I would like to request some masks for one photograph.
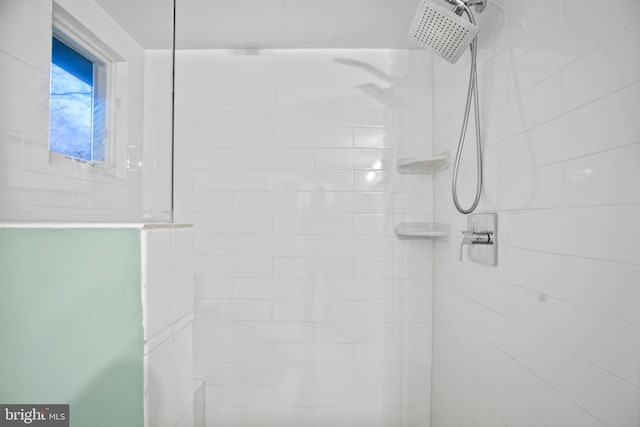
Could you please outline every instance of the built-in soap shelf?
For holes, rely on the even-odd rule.
[[[399,158],[396,164],[398,172],[402,174],[429,174],[446,169],[449,164],[450,155],[448,151],[436,156],[420,158]]]
[[[424,222],[415,222],[413,223],[398,223],[395,229],[395,233],[400,238],[414,239],[418,238],[427,239],[440,240],[447,241],[449,234],[449,226],[445,224],[430,223]]]

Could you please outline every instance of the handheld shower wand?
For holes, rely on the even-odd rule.
[[[472,213],[476,208],[480,200],[483,180],[482,175],[482,147],[480,123],[476,65],[477,61],[477,40],[476,36],[479,30],[475,23],[475,18],[469,7],[475,6],[477,12],[482,12],[486,6],[486,0],[445,0],[455,7],[452,11],[432,3],[428,0],[423,0],[414,19],[409,35],[422,47],[429,47],[439,56],[451,63],[455,63],[469,45],[471,52],[471,65],[465,111],[454,164],[452,184],[452,194],[454,205],[459,212],[465,214]],[[477,178],[476,193],[473,202],[469,208],[463,208],[458,199],[457,188],[458,172],[468,124],[472,98],[474,99],[475,122],[476,126],[477,164]],[[460,16],[466,13],[468,21]]]

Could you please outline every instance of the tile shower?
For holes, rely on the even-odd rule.
[[[176,220],[195,223],[194,248],[196,315],[194,330],[196,375],[205,379],[207,386],[207,415],[216,425],[338,425],[367,426],[428,424],[430,395],[432,242],[395,239],[393,231],[397,221],[432,221],[432,177],[424,175],[402,176],[395,171],[395,157],[424,156],[431,153],[431,59],[420,52],[367,50],[279,50],[255,54],[212,50],[178,53],[176,60]],[[370,66],[396,82],[391,90],[370,70]]]
[[[479,64],[485,145],[485,193],[479,210],[499,213],[499,265],[494,268],[456,260],[459,240],[436,244],[434,272],[434,347],[432,419],[433,426],[517,425],[538,426],[640,426],[640,317],[640,257],[635,242],[640,235],[636,220],[639,210],[640,125],[637,119],[640,106],[640,4],[631,0],[608,3],[561,1],[508,1],[506,11],[490,3],[481,19]],[[451,149],[461,117],[468,61],[453,67],[434,59],[434,152]],[[456,214],[450,199],[450,172],[435,176],[435,221],[452,224],[452,237],[466,229],[466,218]],[[473,164],[468,164],[460,180],[469,199],[474,189]]]
[[[633,427],[640,425],[640,258],[637,251],[640,171],[640,4],[635,0],[600,2],[589,0],[492,0],[478,17],[480,105],[484,139],[485,187],[478,211],[498,213],[499,247],[497,268],[457,259],[466,217],[456,213],[451,200],[451,167],[432,175],[399,175],[396,159],[454,153],[463,110],[469,63],[468,52],[454,67],[422,50],[383,48],[386,25],[366,27],[377,35],[374,49],[363,48],[360,35],[348,31],[360,16],[365,26],[384,10],[382,0],[251,2],[261,14],[282,24],[284,13],[308,7],[317,12],[316,36],[327,49],[302,49],[308,39],[289,40],[292,49],[251,49],[222,42],[206,48],[179,45],[194,30],[178,19],[175,79],[174,164],[171,184],[171,52],[110,27],[115,21],[94,7],[109,1],[58,1],[92,22],[92,29],[127,52],[132,85],[129,99],[127,143],[119,158],[128,165],[123,179],[102,180],[78,167],[69,173],[48,169],[46,120],[47,52],[52,4],[51,0],[1,1],[0,32],[18,31],[21,37],[0,37],[0,209],[2,221],[53,219],[129,221],[146,212],[166,214],[172,184],[175,222],[194,224],[194,376],[205,380],[207,425],[218,427],[325,426],[446,427],[492,426]],[[393,228],[400,222],[430,222],[449,225],[448,240],[397,239]],[[217,16],[209,17],[224,41],[233,41],[245,26],[222,19],[230,6],[216,1]],[[473,148],[463,156],[459,191],[466,202],[474,190]],[[393,8],[409,11],[406,20],[387,23],[406,30],[418,1],[398,0]],[[269,41],[283,29],[277,26],[255,26]]]

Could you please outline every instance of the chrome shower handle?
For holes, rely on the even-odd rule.
[[[463,240],[461,241],[459,255],[459,261],[462,261],[462,257],[463,249],[465,245],[471,245],[480,244],[489,245],[493,244],[493,233],[490,231],[484,231],[480,232],[465,230],[467,231],[462,231],[463,236]]]

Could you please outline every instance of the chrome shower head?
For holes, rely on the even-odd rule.
[[[479,27],[458,15],[458,11],[462,12],[471,2],[464,2],[460,0],[446,0],[455,6],[453,12],[428,0],[423,0],[419,6],[410,30],[410,36],[419,46],[431,48],[436,54],[451,63],[455,63],[477,35]],[[479,2],[472,3],[479,4]]]

